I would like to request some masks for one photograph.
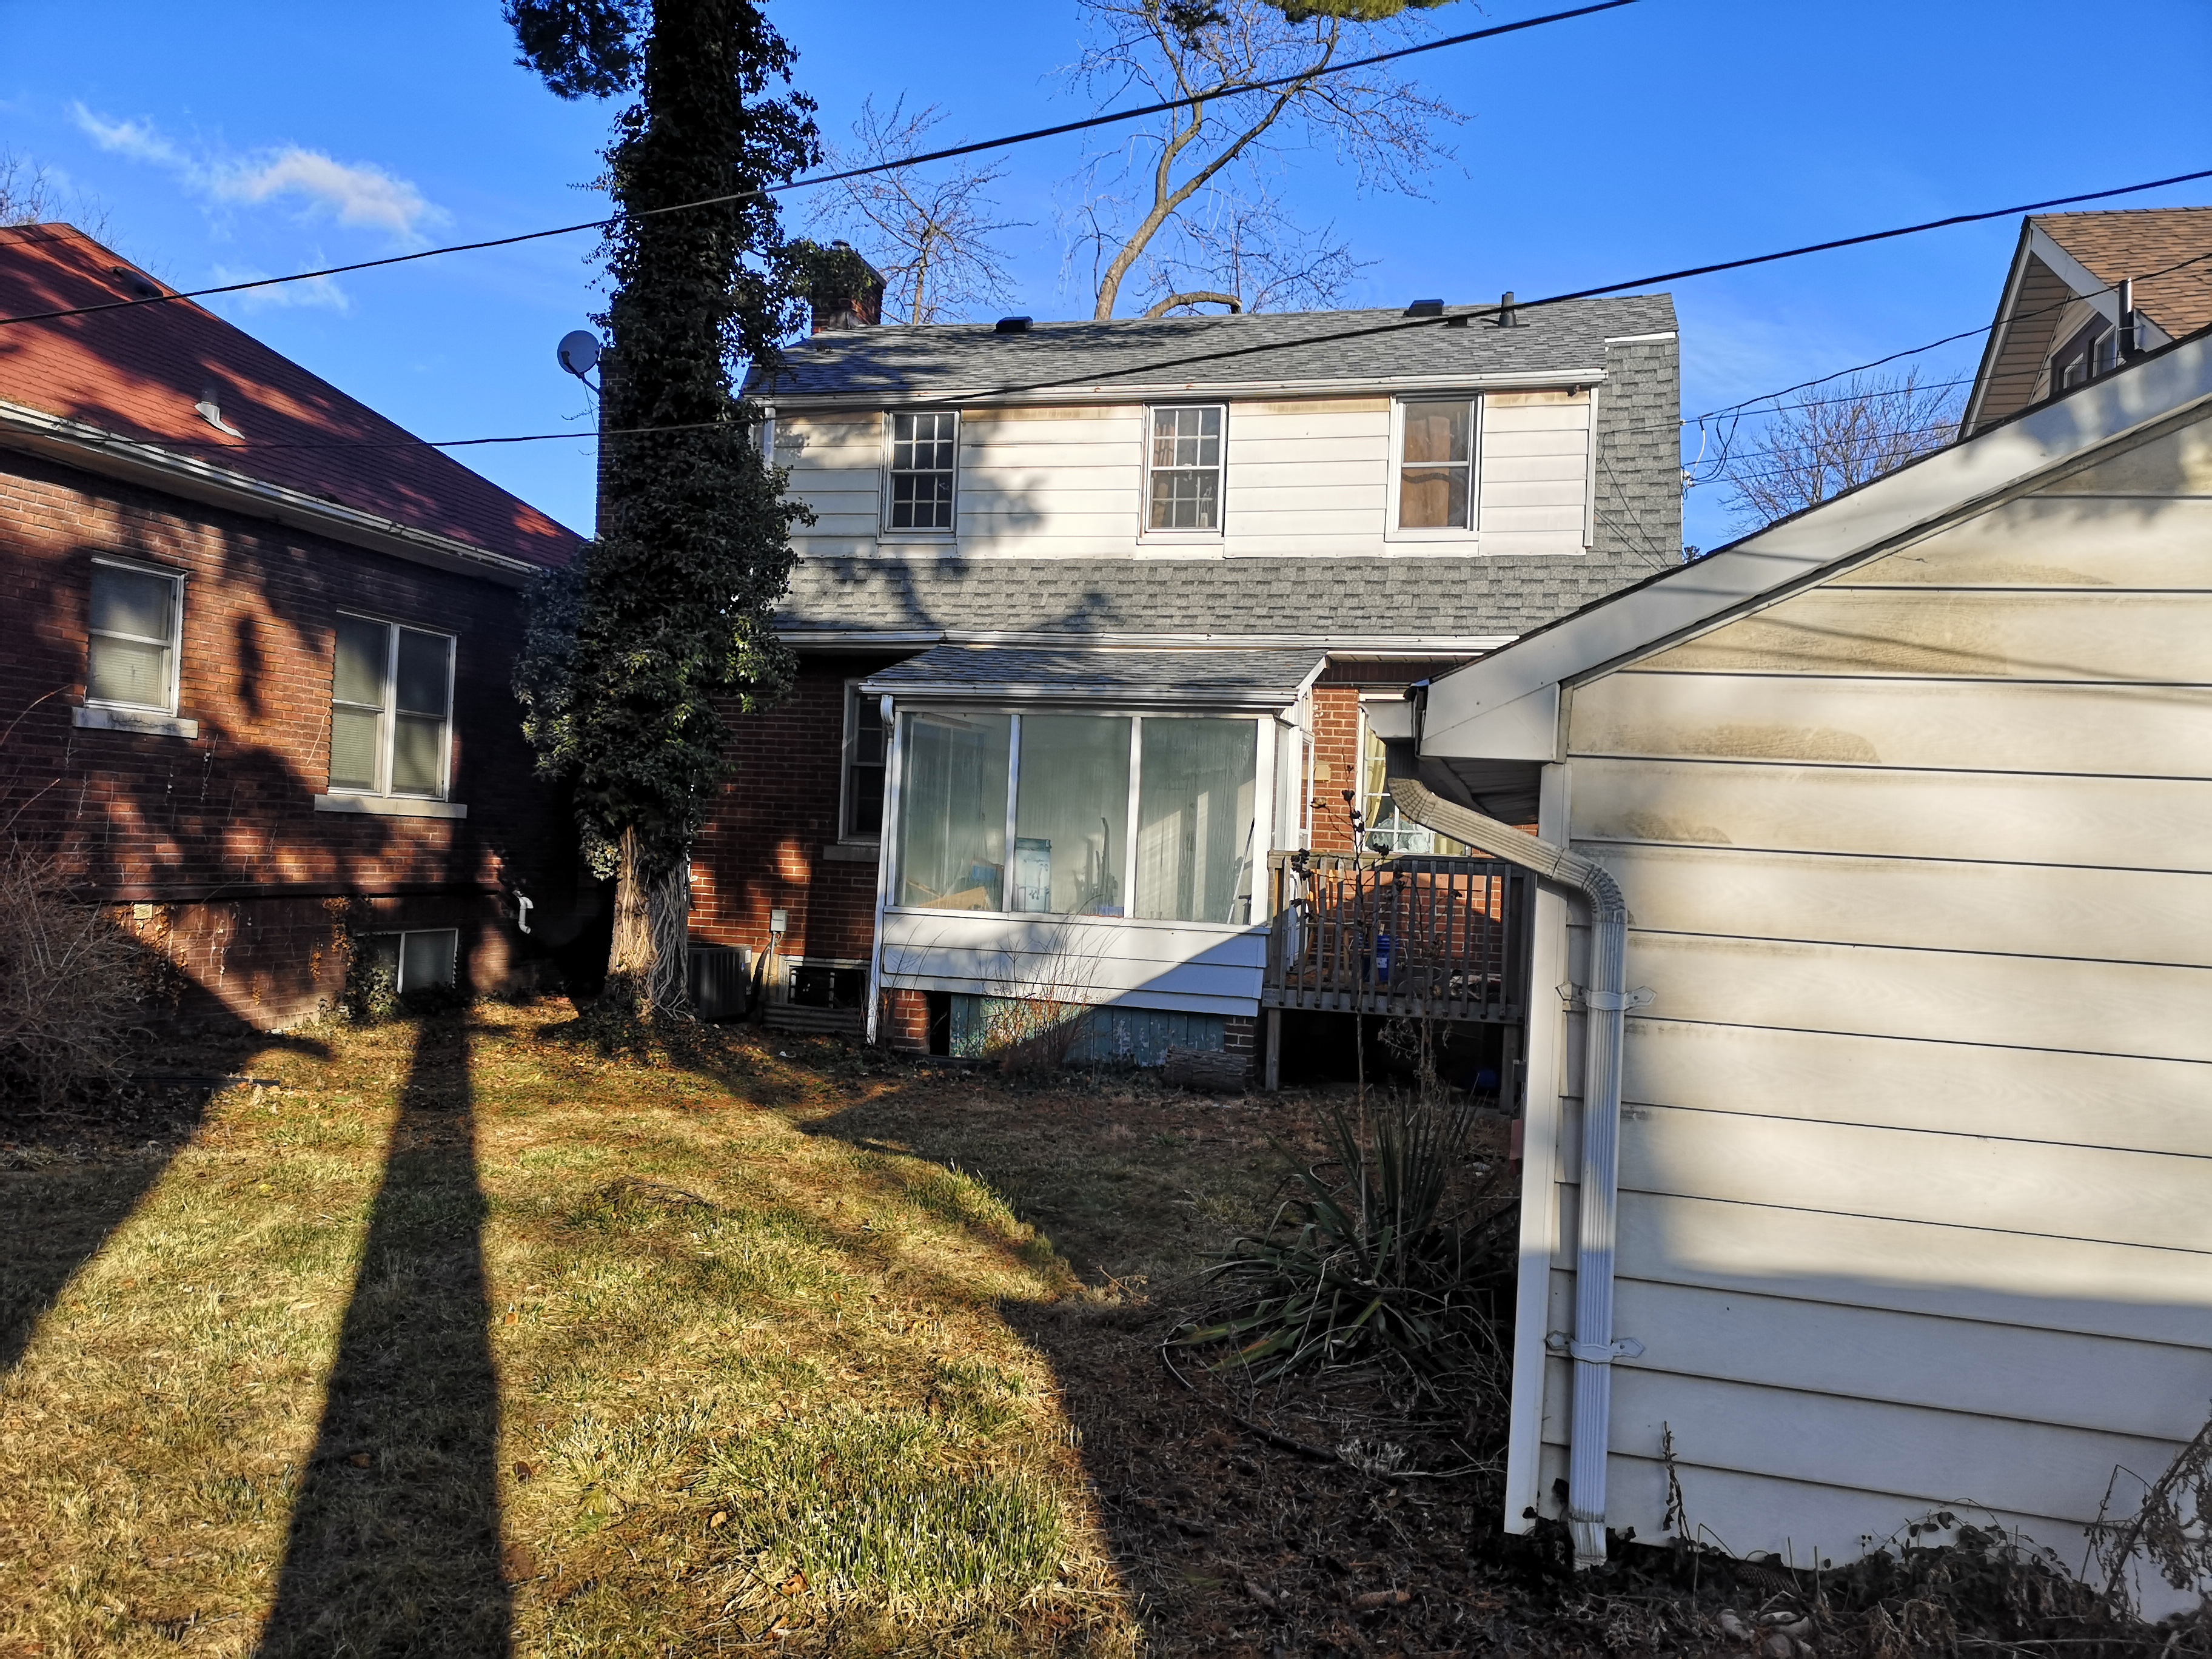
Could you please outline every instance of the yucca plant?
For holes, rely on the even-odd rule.
[[[1467,1148],[1472,1109],[1395,1093],[1352,1113],[1335,1105],[1328,1113],[1328,1159],[1293,1170],[1289,1192],[1266,1231],[1235,1239],[1208,1275],[1227,1295],[1216,1312],[1177,1333],[1181,1346],[1235,1346],[1215,1369],[1243,1368],[1256,1384],[1321,1368],[1381,1367],[1398,1373],[1435,1404],[1502,1382],[1512,1279],[1511,1203],[1492,1171],[1472,1178]]]

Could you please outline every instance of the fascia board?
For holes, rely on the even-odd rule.
[[[1510,742],[1520,725],[1486,726],[1485,718],[1542,690],[1577,684],[1796,590],[1816,578],[1985,503],[2134,429],[2212,398],[2212,338],[2200,336],[1783,523],[1561,621],[1496,653],[1431,682],[1421,754],[1436,758],[1532,758],[1484,746],[1492,735]]]
[[[751,394],[780,417],[819,410],[871,410],[943,404],[977,409],[1071,404],[1139,404],[1158,396],[1209,396],[1231,400],[1288,395],[1358,397],[1416,392],[1547,389],[1602,385],[1608,377],[1603,368],[1574,368],[1534,373],[1217,382],[1075,384],[1012,393],[988,387],[926,391],[890,387],[851,392],[803,394],[763,392]]]
[[[935,682],[919,687],[894,681],[888,684],[872,678],[861,681],[858,689],[865,696],[892,695],[902,708],[943,703],[1015,705],[1074,704],[1109,706],[1115,708],[1200,708],[1255,713],[1274,712],[1294,705],[1300,692],[1281,687],[1237,692],[1177,690],[1171,688],[1133,689],[1123,685],[1074,683],[1024,684],[999,682]]]
[[[21,404],[0,401],[0,442],[88,471],[328,537],[363,549],[520,588],[545,568],[230,471],[202,460]]]
[[[2076,298],[2093,301],[2107,321],[2118,323],[2118,295],[2112,286],[2094,274],[2039,227],[2031,224],[2028,228],[2029,250],[2067,284]]]

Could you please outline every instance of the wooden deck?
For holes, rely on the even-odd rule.
[[[1527,1010],[1527,940],[1531,882],[1528,872],[1498,860],[1438,856],[1350,857],[1277,852],[1269,856],[1270,929],[1261,1000],[1263,1007],[1503,1023],[1519,1022]]]

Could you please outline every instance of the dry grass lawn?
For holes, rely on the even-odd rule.
[[[21,1147],[1,1154],[0,1414],[0,1654],[699,1653],[772,1639],[780,1651],[1128,1652],[1139,1644],[1138,1616],[1117,1577],[1051,1366],[1006,1310],[1086,1296],[1066,1261],[979,1176],[834,1126],[879,1095],[951,1087],[820,1045],[802,1061],[750,1035],[713,1045],[695,1066],[610,1061],[560,1033],[569,1011],[552,1005],[319,1034],[252,1056],[253,1085],[216,1093],[189,1139],[71,1157]]]

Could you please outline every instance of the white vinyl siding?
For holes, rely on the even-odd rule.
[[[1609,1524],[1658,1538],[1665,1499],[1659,1437],[1670,1431],[1690,1518],[1729,1547],[1843,1559],[1936,1506],[1981,1506],[2050,1546],[2076,1551],[2116,1466],[2155,1473],[2203,1421],[2212,1364],[2212,1210],[2203,1203],[2212,1132],[2212,566],[2203,556],[2212,443],[2201,426],[2151,443],[1571,691],[1571,838],[1616,876],[1632,915],[1628,978],[1656,996],[1627,1023],[1616,1328],[1647,1350],[1616,1368]],[[1549,1328],[1571,1322],[1580,1016],[1562,1022],[1558,1106],[1527,1226],[1553,1244]],[[1533,1494],[1564,1469],[1568,1368],[1547,1358],[1540,1464],[1523,1472]]]
[[[1219,532],[1147,529],[1150,415],[1170,405],[1102,404],[963,410],[957,419],[957,470],[951,531],[896,528],[887,492],[893,443],[888,414],[780,412],[776,423],[776,460],[789,470],[789,492],[816,513],[816,523],[793,528],[801,556],[913,556],[896,544],[940,543],[963,558],[1203,558],[1583,553],[1586,543],[1592,393],[1562,390],[1485,393],[1475,495],[1481,507],[1474,529],[1437,547],[1388,539],[1395,491],[1394,399],[1376,396],[1239,401],[1224,407]]]

